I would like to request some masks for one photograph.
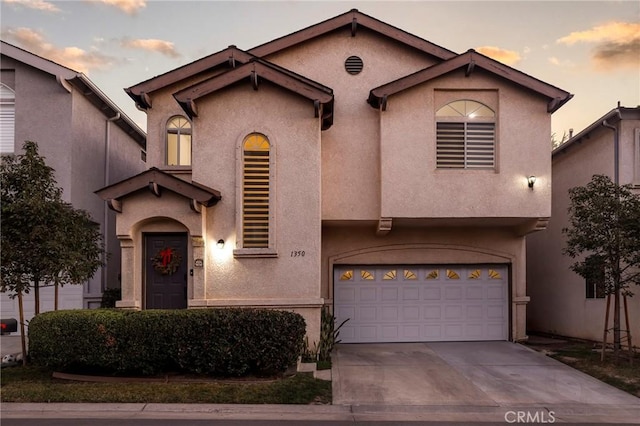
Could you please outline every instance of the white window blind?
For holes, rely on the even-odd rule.
[[[5,154],[14,153],[15,137],[15,95],[13,91],[5,85],[1,83],[0,88],[0,153]]]
[[[269,248],[270,204],[270,145],[266,138],[261,135],[253,134],[246,139],[244,147],[243,186],[243,213],[242,222],[243,232],[242,236],[243,248]]]
[[[438,168],[469,168],[482,169],[495,168],[495,124],[483,122],[437,122],[436,159]]]

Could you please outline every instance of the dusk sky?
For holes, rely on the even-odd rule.
[[[245,50],[343,13],[353,8],[458,53],[473,48],[530,75],[574,94],[574,98],[552,116],[552,130],[560,137],[571,128],[578,132],[621,103],[628,107],[640,106],[640,1],[545,1],[527,2],[505,1],[425,1],[403,2],[387,1],[365,2],[331,1],[319,2],[301,1],[289,2],[114,0],[51,1],[46,0],[2,0],[0,7],[2,40],[85,74],[113,101],[145,130],[146,115],[138,110],[123,89],[232,45]]]

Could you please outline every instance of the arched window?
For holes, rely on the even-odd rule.
[[[491,169],[495,168],[495,114],[493,110],[484,104],[471,100],[456,100],[445,105],[436,111],[436,160],[437,168]]]
[[[270,248],[270,201],[271,197],[270,172],[270,163],[271,145],[266,137],[259,133],[252,133],[243,140],[243,163],[242,226],[242,248]]]
[[[9,154],[14,153],[15,133],[15,94],[13,90],[4,84],[0,84],[0,153],[5,154]]]
[[[167,123],[166,130],[167,134],[166,145],[166,164],[169,166],[191,166],[191,150],[192,146],[191,123],[185,117],[177,116],[170,119]]]

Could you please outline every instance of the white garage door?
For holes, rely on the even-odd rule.
[[[448,341],[508,340],[508,268],[503,265],[473,265],[419,266],[409,265],[405,266],[342,266],[334,268],[334,313],[338,324],[348,319],[339,331],[342,343],[390,342]]]

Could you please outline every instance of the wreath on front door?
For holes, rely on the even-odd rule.
[[[175,273],[178,269],[180,265],[181,261],[181,257],[179,253],[175,250],[169,247],[160,250],[155,256],[151,258],[155,271],[163,275],[171,275]]]

